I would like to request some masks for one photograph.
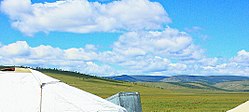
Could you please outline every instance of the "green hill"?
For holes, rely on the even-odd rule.
[[[124,81],[131,82],[143,83],[150,82],[154,82],[152,83],[147,83],[146,85],[150,84],[153,85],[159,85],[156,83],[161,82],[160,84],[166,85],[164,84],[168,84],[184,87],[191,89],[196,89],[209,90],[218,91],[237,92],[248,92],[249,90],[248,81],[249,83],[249,77],[241,76],[225,76],[227,75],[221,76],[197,76],[185,75],[167,76],[169,77],[163,76],[152,76],[134,75],[130,75],[132,76],[126,75],[120,75],[122,76],[118,76],[106,77],[106,78],[114,80]],[[165,88],[160,86],[159,86],[158,88]]]
[[[64,82],[68,84],[89,92],[97,95],[101,97],[105,98],[114,94],[121,91],[135,91],[140,92],[141,96],[143,112],[223,112],[232,108],[248,100],[249,98],[249,93],[243,92],[239,93],[222,91],[223,90],[201,89],[185,87],[180,85],[168,83],[158,83],[154,82],[146,83],[135,83],[110,80],[77,73],[53,70],[39,70],[42,72],[52,77],[59,79]]]
[[[247,81],[237,81],[223,82],[215,84],[216,87],[228,90],[239,91],[245,91],[249,92],[249,80],[245,80]]]

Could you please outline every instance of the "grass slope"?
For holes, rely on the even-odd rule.
[[[122,81],[135,82],[159,82],[164,79],[169,77],[163,76],[152,76],[138,75],[131,75],[133,76],[127,75],[122,75],[120,76],[115,76],[107,77],[105,78],[116,80]]]
[[[185,87],[178,85],[167,83],[134,83],[115,81],[79,74],[70,72],[64,72],[49,70],[42,70],[40,71],[50,76],[58,79],[68,84],[81,89],[97,95],[101,97],[105,98],[114,94],[121,91],[135,91],[140,92],[141,96],[143,112],[224,112],[248,100],[249,98],[249,93],[232,93],[221,91],[216,91],[201,89],[196,89]]]
[[[167,78],[166,78],[161,81],[166,82],[200,82],[210,84],[214,84],[222,82],[236,81],[249,80],[249,77],[239,76],[199,76],[183,75],[177,75],[179,76],[174,76]]]
[[[216,87],[221,88],[228,90],[244,91],[245,91],[249,92],[249,80],[246,81],[238,81],[224,82],[215,84]]]

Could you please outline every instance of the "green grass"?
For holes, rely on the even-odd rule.
[[[248,100],[249,98],[249,93],[235,93],[215,90],[195,89],[172,84],[168,83],[132,83],[116,81],[102,79],[95,77],[87,76],[73,73],[69,72],[59,72],[43,71],[43,73],[58,79],[68,84],[81,89],[97,95],[103,98],[107,98],[107,97],[122,91],[135,91],[140,92],[141,96],[143,112],[224,112]]]

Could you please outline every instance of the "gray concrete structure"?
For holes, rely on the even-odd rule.
[[[113,103],[123,107],[129,112],[142,112],[142,108],[141,103],[140,94],[137,92],[122,92],[118,93],[106,99],[107,100]]]

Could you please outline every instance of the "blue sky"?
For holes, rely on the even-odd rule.
[[[17,0],[1,0],[0,27],[0,49],[4,54],[0,55],[0,62],[4,65],[19,65],[49,67],[54,67],[78,71],[91,74],[98,75],[135,74],[162,75],[188,74],[203,75],[248,75],[249,67],[249,13],[248,0],[235,1],[233,0],[211,0],[205,1],[189,0],[185,1],[179,0],[122,0],[118,1],[106,0],[94,0],[90,1],[82,0],[64,0],[60,1],[52,0],[25,0],[21,1]]]
[[[249,26],[249,16],[248,11],[249,13],[249,8],[247,5],[249,1],[245,0],[236,1],[232,0],[214,0],[202,1],[190,0],[186,1],[172,0],[166,0],[163,5],[169,14],[173,21],[170,26],[183,30],[190,27],[197,26],[202,28],[201,33],[208,36],[205,42],[199,37],[197,37],[201,35],[194,36],[195,42],[207,50],[206,51],[208,56],[212,56],[231,57],[235,55],[237,51],[242,49],[249,50],[249,44],[248,46],[249,38],[249,32],[248,34]]]

